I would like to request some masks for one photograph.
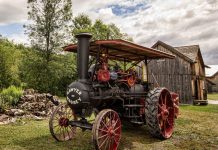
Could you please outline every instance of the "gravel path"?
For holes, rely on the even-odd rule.
[[[218,100],[208,100],[208,104],[218,104]]]

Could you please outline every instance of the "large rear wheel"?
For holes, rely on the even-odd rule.
[[[93,135],[93,141],[95,145],[96,150],[117,150],[120,141],[121,135],[121,122],[118,114],[114,111],[110,109],[104,109],[106,110],[102,110],[97,116],[94,123],[92,131]]]
[[[146,108],[145,110],[146,122],[148,130],[152,136],[163,139],[166,139],[171,137],[173,132],[174,122],[174,112],[173,101],[169,91],[165,88],[157,88],[148,93],[148,95],[146,99]]]

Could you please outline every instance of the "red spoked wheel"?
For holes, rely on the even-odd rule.
[[[72,127],[72,126],[68,124],[70,120],[76,120],[76,117],[73,112],[71,108],[66,104],[61,104],[54,110],[50,118],[49,123],[49,127],[51,135],[58,141],[66,141],[71,139],[75,136],[76,132],[76,127]]]
[[[169,91],[165,88],[157,88],[152,91],[148,93],[148,97],[146,99],[147,104],[146,107],[146,122],[148,129],[148,130],[151,134],[152,135],[159,138],[166,139],[171,137],[173,132],[174,124],[174,112],[173,101]]]
[[[117,150],[121,137],[121,121],[118,114],[114,111],[110,109],[104,109],[106,110],[102,110],[97,116],[94,123],[92,131],[93,133],[93,141],[97,150]]]

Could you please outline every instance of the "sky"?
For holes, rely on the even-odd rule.
[[[206,76],[210,77],[214,75],[218,70],[218,65],[209,65],[210,68],[205,68]]]
[[[115,23],[120,28],[122,32],[129,34],[133,39],[135,43],[150,47],[158,40],[160,40],[172,46],[195,45],[199,43],[205,64],[210,65],[218,65],[218,0],[151,0],[79,0],[72,0],[73,6],[73,15],[76,16],[79,14],[84,13],[88,15],[93,21],[96,19],[101,19],[106,23]],[[26,0],[0,0],[0,33],[1,35],[10,39],[17,43],[28,43],[28,38],[24,33],[23,24],[28,23],[27,16],[27,9]]]

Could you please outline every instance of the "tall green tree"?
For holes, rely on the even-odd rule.
[[[92,22],[90,18],[86,15],[85,14],[81,14],[79,15],[74,18],[73,19],[73,28],[72,30],[73,34],[77,34],[81,32],[91,32],[92,28]]]
[[[39,90],[39,91],[56,93],[60,88],[58,84],[60,79],[64,77],[63,73],[65,68],[64,64],[64,60],[60,61],[62,55],[58,55],[61,53],[61,47],[65,45],[68,40],[70,35],[69,28],[72,24],[72,4],[71,0],[28,0],[28,17],[30,21],[30,24],[25,25],[26,31],[29,37],[30,42],[34,51],[27,52],[25,53],[24,62],[21,68],[23,72],[21,75],[26,83],[28,87],[32,87]],[[71,73],[72,77],[74,75]]]
[[[25,26],[27,30],[26,30],[32,45],[33,46],[38,50],[42,52],[45,59],[48,63],[51,59],[51,57],[52,53],[59,49],[62,44],[63,46],[65,38],[69,32],[67,32],[69,28],[71,20],[72,14],[72,4],[71,0],[28,0],[28,16],[30,21],[31,19],[31,23]]]
[[[92,40],[97,40],[114,39],[122,39],[130,41],[134,41],[125,33],[122,33],[118,27],[114,24],[105,24],[102,20],[98,19],[93,23],[92,22],[88,15],[84,14],[77,15],[79,16],[74,17],[73,22],[73,27],[72,31],[73,37],[73,42],[77,41],[76,40],[74,37],[74,35],[78,34],[80,32],[88,32],[92,33],[93,37]]]

